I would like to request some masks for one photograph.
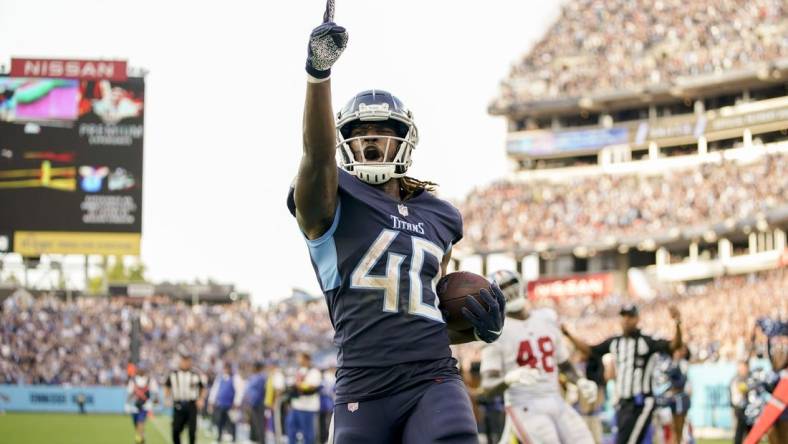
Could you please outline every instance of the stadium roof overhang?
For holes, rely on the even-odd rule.
[[[576,114],[583,111],[591,111],[602,112],[675,102],[683,100],[714,96],[741,91],[745,89],[788,82],[788,58],[757,66],[720,73],[678,77],[672,84],[655,84],[636,89],[625,89],[614,91],[601,92],[580,97],[551,98],[539,100],[518,101],[503,106],[493,103],[488,108],[489,114],[513,118],[555,116]]]

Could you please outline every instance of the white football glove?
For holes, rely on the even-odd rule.
[[[584,400],[590,404],[595,403],[598,393],[598,388],[597,384],[593,381],[583,378],[579,378],[576,385],[580,394]]]
[[[128,403],[127,402],[124,406],[124,412],[128,414],[134,414],[138,413],[138,410],[136,406],[132,404]]]
[[[543,378],[539,369],[528,367],[519,367],[506,373],[504,377],[504,381],[508,386],[517,385],[522,385],[529,386],[537,383]]]

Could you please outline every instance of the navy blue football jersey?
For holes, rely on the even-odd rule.
[[[306,241],[313,266],[325,296],[331,321],[335,330],[334,343],[338,349],[337,403],[360,401],[385,396],[425,380],[457,376],[456,362],[451,356],[448,333],[438,305],[435,287],[441,275],[440,265],[444,256],[462,237],[462,220],[459,211],[450,204],[425,191],[404,202],[399,201],[339,168],[338,204],[332,225],[320,238]],[[288,199],[288,208],[295,216],[295,205],[292,187]]]

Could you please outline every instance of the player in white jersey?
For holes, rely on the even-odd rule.
[[[581,396],[588,402],[594,402],[597,394],[597,387],[595,383],[579,376],[568,359],[569,355],[562,343],[562,336],[555,311],[548,309],[528,311],[520,277],[516,272],[502,270],[492,274],[490,278],[498,282],[506,297],[507,318],[501,335],[496,342],[486,345],[482,351],[481,365],[482,389],[489,394],[504,392],[506,419],[500,444],[510,444],[513,436],[523,444],[595,444],[592,435],[580,415],[561,397],[558,375],[562,372],[576,385]]]

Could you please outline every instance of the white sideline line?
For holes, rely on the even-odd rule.
[[[172,442],[170,437],[166,432],[162,430],[159,420],[160,420],[161,416],[155,416],[151,422],[153,423],[154,427],[154,428],[164,440],[166,443],[171,444]]]

